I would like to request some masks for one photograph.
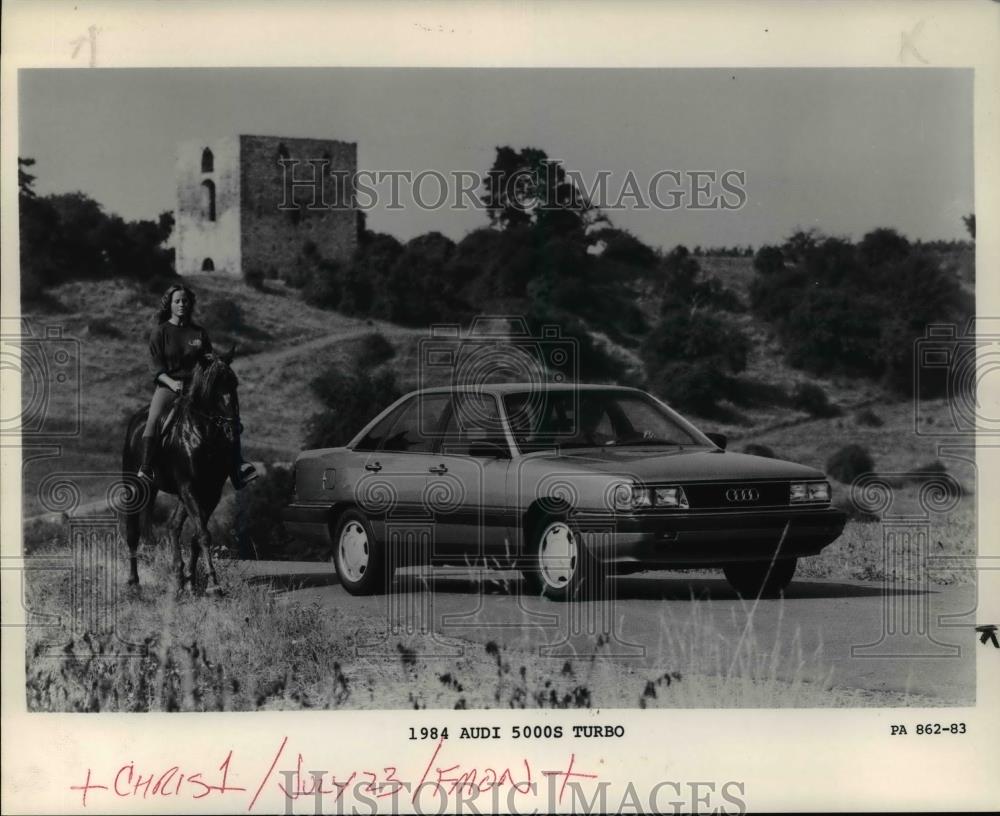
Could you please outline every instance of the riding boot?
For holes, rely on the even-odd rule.
[[[242,489],[259,476],[257,469],[253,464],[245,461],[242,455],[240,436],[238,434],[235,440],[233,454],[233,468],[230,476],[233,487],[237,490]]]
[[[151,481],[154,477],[153,466],[153,461],[157,451],[157,440],[155,436],[142,437],[142,455],[141,464],[137,476]]]

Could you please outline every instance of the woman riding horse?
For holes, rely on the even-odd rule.
[[[157,326],[151,334],[149,344],[155,386],[142,439],[142,460],[137,476],[152,482],[154,476],[153,467],[158,450],[159,422],[169,408],[190,383],[196,366],[201,359],[212,351],[212,344],[206,331],[192,321],[196,300],[194,292],[184,284],[170,286],[162,298],[157,316]],[[234,463],[231,478],[234,488],[241,489],[258,475],[253,465],[242,460],[238,432],[235,438]]]

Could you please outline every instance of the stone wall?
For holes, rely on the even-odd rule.
[[[201,272],[208,261],[216,274],[241,275],[240,214],[240,154],[238,137],[203,141],[187,141],[179,144],[176,165],[177,201],[175,215],[175,247],[177,272],[183,275]],[[205,205],[205,182],[213,183],[215,191],[215,221],[209,220]],[[203,173],[203,155],[206,148],[212,152],[212,171]]]
[[[304,245],[311,241],[323,258],[346,260],[355,250],[357,238],[356,215],[352,198],[347,198],[350,208],[334,209],[330,208],[308,209],[310,190],[299,188],[294,199],[301,205],[294,211],[278,209],[285,197],[283,173],[279,157],[284,154],[301,162],[293,171],[297,179],[312,178],[313,166],[306,163],[309,159],[330,159],[329,170],[354,176],[357,164],[356,144],[326,140],[249,136],[239,136],[241,163],[241,258],[244,271],[255,269],[267,275],[276,274],[281,278],[293,273],[300,261]],[[335,181],[328,177],[326,184],[327,203],[336,204]]]

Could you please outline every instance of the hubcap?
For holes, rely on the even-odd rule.
[[[340,565],[347,579],[353,582],[357,582],[361,580],[367,569],[369,557],[369,543],[367,534],[363,526],[358,521],[350,521],[344,528],[341,534],[339,544]]]
[[[546,528],[540,539],[538,557],[541,576],[546,585],[554,589],[562,589],[568,585],[576,570],[578,553],[576,538],[569,526],[562,522],[555,522]]]

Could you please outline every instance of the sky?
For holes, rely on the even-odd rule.
[[[125,219],[151,218],[174,207],[174,151],[178,141],[244,134],[314,137],[357,142],[359,169],[485,173],[492,164],[496,146],[537,147],[587,178],[609,171],[609,189],[617,192],[630,171],[644,186],[658,171],[743,171],[747,203],[739,210],[627,209],[610,212],[611,221],[655,247],[777,244],[797,229],[814,227],[827,234],[858,238],[875,227],[893,227],[914,240],[967,238],[961,217],[973,211],[973,72],[948,69],[142,69],[22,70],[19,79],[19,155],[35,158],[38,193],[82,191]],[[454,239],[489,222],[483,210],[423,209],[411,205],[392,212],[380,206],[369,212],[368,227],[406,239],[435,229]]]

